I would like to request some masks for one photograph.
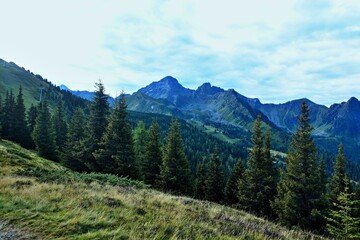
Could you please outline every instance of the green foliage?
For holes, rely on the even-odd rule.
[[[27,121],[30,134],[31,133],[32,133],[36,123],[36,119],[38,114],[38,108],[32,104],[27,112]]]
[[[94,98],[91,104],[90,115],[88,129],[88,135],[85,144],[86,148],[84,151],[84,156],[85,164],[90,170],[95,171],[100,171],[103,166],[99,166],[96,161],[94,157],[93,153],[98,150],[100,146],[100,142],[108,124],[108,120],[107,117],[109,113],[110,109],[107,99],[108,99],[108,95],[105,94],[105,88],[102,82],[100,81],[94,84],[96,89]]]
[[[124,96],[122,94],[115,104],[115,109],[110,118],[109,123],[103,136],[100,145],[100,149],[96,150],[94,154],[96,161],[101,168],[102,172],[116,174],[120,176],[128,176],[135,179],[139,176],[139,169],[135,159],[132,131],[127,119],[126,105]]]
[[[338,155],[336,156],[333,174],[332,178],[330,180],[328,188],[329,188],[328,198],[330,203],[332,203],[330,206],[330,209],[333,209],[334,204],[333,203],[337,203],[337,201],[339,194],[345,190],[345,186],[350,184],[346,182],[350,180],[347,178],[346,169],[346,159],[344,153],[342,144],[340,144],[338,150]]]
[[[86,129],[86,123],[84,114],[82,110],[79,108],[75,110],[75,111],[73,116],[70,121],[67,135],[67,139],[64,154],[64,158],[63,160],[65,165],[71,169],[79,171],[84,171],[88,169],[84,162],[84,147],[85,149],[84,143],[86,135],[85,133]]]
[[[244,177],[239,180],[238,187],[239,206],[244,209],[255,213],[261,216],[272,216],[272,210],[270,204],[274,197],[275,192],[276,176],[277,176],[274,163],[270,153],[271,143],[270,132],[267,133],[264,142],[261,127],[262,122],[260,115],[259,115],[255,122],[252,139],[253,146],[250,150],[250,155],[247,163],[247,167],[244,173]]]
[[[321,213],[322,209],[322,187],[319,182],[319,168],[317,162],[315,143],[311,135],[312,128],[309,124],[309,110],[304,100],[301,111],[302,115],[299,119],[299,126],[293,138],[287,157],[287,162],[286,169],[282,171],[280,181],[278,185],[278,193],[273,204],[275,210],[281,223],[290,226],[296,225],[302,228],[313,229],[320,229],[324,226],[320,226],[322,219]]]
[[[149,129],[147,141],[145,144],[145,154],[144,159],[141,165],[142,173],[145,183],[150,184],[157,187],[160,182],[160,167],[162,163],[162,156],[161,149],[160,134],[159,125],[154,121],[151,125]]]
[[[63,106],[61,102],[58,103],[57,109],[54,115],[53,114],[52,122],[55,135],[55,141],[59,151],[62,152],[64,149],[66,144],[67,132],[67,123],[66,123],[64,114],[63,110]]]
[[[195,189],[194,194],[196,198],[201,199],[205,199],[206,197],[206,186],[207,174],[206,167],[204,161],[200,161],[202,162],[198,163],[196,174],[195,187]]]
[[[51,116],[48,107],[46,99],[44,99],[39,106],[39,110],[34,129],[33,133],[33,137],[37,150],[38,150],[39,156],[54,160],[58,160],[54,131],[52,127],[51,120]]]
[[[223,200],[223,174],[222,170],[221,161],[218,154],[218,150],[215,146],[214,151],[209,163],[207,177],[205,182],[206,188],[205,196],[207,200],[215,202],[219,202]]]
[[[26,117],[26,111],[23,97],[22,88],[20,85],[18,95],[16,99],[16,101],[14,105],[14,109],[12,110],[13,114],[11,121],[13,126],[11,130],[14,131],[11,133],[13,141],[17,142],[23,146],[28,148],[33,146],[33,145],[29,130],[27,126]]]
[[[146,143],[148,142],[147,137],[148,139],[148,133],[145,127],[145,125],[143,121],[139,121],[136,127],[133,131],[134,145],[134,151],[135,155],[136,165],[140,167],[140,170],[142,170],[145,162],[146,156]],[[143,178],[143,174],[142,171],[139,177]]]
[[[239,188],[239,181],[243,178],[244,170],[243,164],[241,159],[239,159],[236,164],[227,182],[225,189],[225,197],[224,199],[226,204],[233,205],[234,205],[239,203],[238,196]]]
[[[163,159],[163,163],[161,167],[161,182],[163,190],[169,191],[186,194],[192,193],[192,185],[189,164],[183,149],[183,145],[180,133],[180,125],[178,121],[174,120],[170,127],[169,133],[166,140],[166,144],[164,148]]]
[[[329,213],[329,217],[325,217],[328,222],[326,226],[329,233],[333,236],[338,239],[360,239],[360,218],[355,216],[354,215],[354,211],[359,207],[360,201],[358,200],[354,200],[354,193],[350,193],[348,181],[346,180],[344,190],[339,193],[335,202],[333,202],[333,206]]]

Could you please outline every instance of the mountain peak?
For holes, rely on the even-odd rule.
[[[211,95],[215,94],[219,92],[223,92],[224,90],[220,88],[215,86],[210,86],[212,85],[208,82],[204,83],[200,86],[197,88],[196,93],[200,94],[209,95],[207,94]]]
[[[163,78],[159,81],[157,82],[161,83],[164,82],[162,83],[167,83],[173,85],[181,85],[176,78],[175,78],[171,76],[167,76]]]
[[[58,87],[62,90],[68,91],[72,92],[71,91],[66,85],[62,84]]]

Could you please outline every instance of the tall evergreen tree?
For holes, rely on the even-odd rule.
[[[59,151],[62,152],[64,150],[67,138],[67,123],[66,123],[64,114],[63,110],[63,106],[61,102],[59,102],[55,113],[52,120],[53,126],[55,133],[55,141]]]
[[[142,164],[141,165],[142,172],[144,179],[145,183],[150,184],[153,186],[158,186],[160,181],[160,167],[162,163],[162,155],[161,150],[160,133],[159,126],[155,121],[150,125],[147,141],[145,145],[145,156]]]
[[[199,199],[205,199],[206,195],[206,184],[207,174],[206,167],[204,161],[200,161],[202,162],[198,163],[196,172],[195,189],[195,197]]]
[[[102,82],[100,81],[94,84],[96,89],[94,98],[91,104],[91,109],[89,122],[87,134],[86,142],[84,146],[86,146],[84,153],[85,159],[85,163],[91,171],[102,171],[101,167],[97,163],[93,154],[95,151],[99,149],[101,140],[104,133],[108,124],[108,120],[107,118],[109,114],[110,110],[108,102],[108,96],[105,92],[105,88]]]
[[[54,160],[58,160],[55,139],[55,135],[52,127],[51,120],[51,116],[48,107],[46,99],[44,99],[39,106],[39,111],[33,133],[33,138],[37,149],[40,156],[43,157]]]
[[[29,131],[32,134],[34,127],[36,123],[36,119],[38,114],[38,110],[37,107],[32,104],[31,105],[27,113],[27,120]]]
[[[22,88],[20,85],[19,90],[19,92],[17,96],[15,104],[14,104],[12,124],[13,124],[13,129],[12,139],[24,147],[32,147],[32,141],[29,130],[27,126],[26,117],[26,111],[23,97]]]
[[[139,121],[136,127],[133,132],[134,140],[134,146],[135,160],[137,165],[139,166],[143,166],[145,161],[146,147],[147,140],[148,136],[148,133],[145,127],[145,125],[143,121]],[[139,177],[143,179],[143,174],[141,171]],[[142,170],[142,167],[140,167],[140,170]]]
[[[7,91],[6,94],[4,108],[4,113],[2,125],[2,133],[4,138],[11,140],[13,139],[13,123],[14,115],[15,103],[15,99],[12,90],[9,91],[11,92]]]
[[[332,178],[331,179],[330,178],[328,199],[330,204],[330,209],[332,209],[334,205],[337,201],[339,194],[345,190],[345,186],[349,183],[347,183],[348,179],[346,172],[346,160],[343,149],[343,145],[341,144],[340,144],[338,149],[338,153],[336,157],[335,162],[333,174]]]
[[[285,171],[282,171],[280,181],[278,185],[278,192],[273,204],[275,210],[281,223],[290,226],[295,225],[304,228],[318,229],[322,227],[318,225],[321,218],[321,188],[319,181],[319,172],[317,162],[315,143],[311,135],[312,127],[310,126],[309,111],[305,101],[303,101],[301,111],[302,115],[299,119],[299,126],[293,137],[286,160],[287,165]]]
[[[252,139],[253,146],[250,150],[249,158],[247,162],[247,167],[244,173],[244,177],[238,182],[238,194],[240,207],[261,216],[272,216],[272,211],[270,201],[272,201],[274,197],[276,186],[276,169],[270,153],[271,145],[271,138],[269,130],[265,137],[265,142],[263,139],[261,128],[262,123],[260,114],[255,121]]]
[[[225,202],[230,205],[238,204],[238,197],[237,197],[239,190],[238,188],[239,182],[242,178],[243,177],[244,169],[243,164],[241,159],[239,159],[236,163],[228,180],[225,189]]]
[[[215,146],[214,151],[209,163],[208,171],[208,175],[205,183],[206,185],[206,199],[210,201],[216,202],[220,202],[223,198],[223,174],[220,157],[219,156],[217,146]]]
[[[67,134],[67,139],[66,143],[65,150],[64,164],[68,167],[74,170],[80,171],[84,171],[89,170],[84,163],[84,153],[83,151],[84,145],[86,125],[85,117],[83,112],[80,108],[76,108],[69,124],[69,128]]]
[[[124,96],[124,94],[122,94],[115,104],[115,110],[111,115],[109,123],[103,136],[100,145],[100,149],[96,150],[94,154],[96,160],[98,164],[104,172],[109,173],[117,174],[121,176],[128,176],[135,179],[139,177],[138,166],[136,165],[133,142],[132,130],[127,118],[127,108]]]
[[[345,186],[343,190],[338,195],[336,201],[333,202],[333,206],[330,212],[329,217],[326,218],[328,222],[326,226],[329,233],[337,239],[360,239],[360,218],[355,216],[354,215],[355,210],[360,201],[354,200],[354,193],[350,193],[349,184],[348,178],[345,182]]]
[[[179,193],[190,194],[192,191],[192,185],[191,176],[188,159],[185,154],[183,149],[183,145],[180,133],[180,126],[179,122],[175,120],[171,124],[169,133],[166,140],[166,144],[164,148],[163,161],[161,168],[161,178],[162,186],[164,190],[171,191]]]

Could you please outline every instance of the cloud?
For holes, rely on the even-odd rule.
[[[63,1],[56,3],[36,0],[29,3],[15,0],[2,3],[4,14],[0,15],[0,21],[4,23],[0,40],[0,57],[5,57],[45,77],[59,85],[63,83],[74,89],[85,89],[92,90],[94,83],[98,78],[102,79],[110,93],[115,94],[123,89],[128,93],[171,74],[187,87],[195,88],[206,81],[224,88],[232,88],[249,97],[258,97],[265,102],[282,102],[296,98],[306,97],[323,104],[343,101],[353,96],[360,96],[359,71],[360,26],[356,23],[360,22],[360,2],[356,0],[317,0],[312,2],[291,0],[287,1],[278,0],[264,1],[226,0],[222,1],[160,0],[130,1]]]

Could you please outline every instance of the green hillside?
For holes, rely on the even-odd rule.
[[[143,183],[108,175],[75,173],[53,162],[38,157],[34,152],[26,150],[11,142],[2,140],[0,144],[0,217],[3,232],[8,230],[7,226],[18,230],[18,238],[22,237],[34,239],[322,239],[309,233],[295,230],[287,230],[280,226],[238,210],[207,202],[162,193],[148,188]]]
[[[40,93],[40,89],[43,88],[43,97],[46,97],[49,103],[50,108],[52,111],[56,108],[57,104],[61,101],[65,102],[66,111],[71,113],[75,107],[86,108],[87,101],[78,97],[74,96],[69,92],[60,90],[60,89],[39,75],[36,75],[28,70],[18,66],[12,62],[9,63],[1,59],[0,60],[0,95],[4,100],[6,92],[12,90],[15,96],[18,94],[18,90],[20,86],[22,87],[25,106],[28,108],[33,104],[36,105],[39,103]]]

